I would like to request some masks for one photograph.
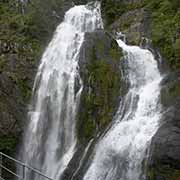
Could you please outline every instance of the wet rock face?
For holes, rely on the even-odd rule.
[[[175,72],[177,73],[171,73],[165,77],[165,78],[162,83],[161,100],[162,104],[164,108],[164,113],[162,118],[160,127],[154,137],[153,137],[150,149],[150,155],[148,163],[149,173],[151,177],[152,180],[160,178],[162,178],[170,180],[174,180],[179,178],[180,176],[180,153],[179,155],[180,149],[180,72]]]
[[[27,53],[27,57],[22,57],[19,48],[19,44],[13,43],[6,40],[0,40],[0,118],[1,116],[0,125],[0,151],[7,153],[15,152],[15,147],[18,141],[25,123],[28,102],[29,102],[31,92],[31,88],[33,83],[33,77],[34,79],[36,65],[33,61],[29,59],[29,55]]]
[[[174,168],[180,169],[180,156],[178,152],[180,151],[180,144],[179,140],[180,132],[180,128],[175,124],[169,123],[165,123],[165,124],[161,126],[155,136],[152,141],[152,150],[154,150],[152,156],[152,165],[156,167],[156,166],[160,165],[167,164]]]
[[[81,97],[80,107],[77,118],[77,128],[79,140],[88,140],[91,138],[96,136],[99,132],[103,131],[106,126],[110,123],[115,112],[118,104],[118,98],[120,94],[120,74],[119,63],[122,56],[121,50],[118,46],[116,41],[109,35],[103,31],[100,30],[92,33],[86,33],[84,42],[82,46],[80,56],[79,63],[80,69],[80,73],[83,83],[83,91]]]

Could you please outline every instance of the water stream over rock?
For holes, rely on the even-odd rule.
[[[84,39],[84,32],[91,32],[98,28],[102,27],[100,12],[100,3],[95,3],[92,5],[86,5],[76,6],[70,9],[65,15],[64,21],[58,26],[52,40],[43,54],[41,61],[35,80],[33,91],[33,98],[29,113],[28,112],[29,120],[29,124],[25,134],[22,154],[20,155],[22,160],[27,164],[41,171],[50,177],[58,180],[74,153],[76,144],[75,125],[76,123],[75,118],[78,106],[78,102],[80,97],[83,86],[81,79],[78,72],[78,57],[81,45]],[[26,180],[40,180],[41,178],[28,170],[26,173]]]
[[[158,122],[161,116],[161,106],[159,102],[160,88],[160,82],[162,78],[158,69],[157,62],[154,58],[153,54],[150,51],[142,49],[136,46],[129,46],[120,40],[116,40],[124,52],[125,76],[129,85],[129,89],[121,104],[115,117],[113,126],[108,131],[99,141],[94,151],[94,157],[90,166],[83,180],[142,180],[146,177],[143,176],[143,166],[142,168],[143,161],[146,155],[146,151],[152,137],[155,133],[158,127]]]

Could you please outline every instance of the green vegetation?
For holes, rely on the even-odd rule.
[[[17,138],[10,136],[4,136],[0,137],[0,152],[2,152],[8,154],[13,154],[14,152],[14,150],[16,146],[17,142]]]
[[[0,105],[3,121],[11,123],[11,121],[9,118],[11,115],[12,122],[16,121],[20,124],[24,116],[24,112],[22,112],[27,104],[30,100],[31,94],[32,84],[39,59],[46,45],[60,20],[58,16],[55,12],[61,12],[62,5],[62,1],[52,0],[31,0],[31,2],[25,6],[18,0],[4,0],[0,2],[0,72],[2,75],[2,81],[1,92],[5,93],[1,97],[1,103]],[[17,142],[17,138],[21,130],[17,131],[14,130],[11,135],[11,131],[10,128],[7,132],[3,132],[0,136],[0,151],[3,151],[5,153],[12,154],[15,150]],[[20,112],[14,114],[14,108],[17,108]],[[16,114],[21,113],[21,116]],[[12,89],[7,89],[10,87]]]
[[[117,20],[122,14],[128,12],[128,11],[140,8],[144,6],[144,2],[141,2],[129,3],[125,1],[109,0],[103,0],[102,3],[102,14],[103,18],[105,21],[105,26],[107,27]],[[129,21],[128,20],[127,25],[129,25]]]
[[[177,62],[180,62],[180,38],[178,38],[177,40],[176,38],[175,47],[174,45],[175,53],[175,57]]]
[[[161,93],[161,102],[162,102],[164,106],[169,106],[174,103],[178,96],[179,98],[180,94],[180,82],[178,81],[174,81],[176,80],[172,79],[171,83],[169,83],[168,87],[162,88]],[[176,78],[175,76],[174,78]]]
[[[148,174],[149,180],[155,180],[157,176],[163,178],[161,179],[170,180],[180,180],[180,170],[177,170],[172,168],[168,166],[164,167],[158,166],[158,168],[154,169],[150,169],[148,172]]]
[[[25,101],[28,102],[30,98],[31,92],[31,88],[28,83],[34,75],[32,74],[28,74],[28,71],[33,71],[33,68],[37,65],[43,50],[45,47],[60,20],[58,14],[56,12],[62,11],[62,1],[52,0],[33,0],[25,6],[24,4],[19,1],[13,0],[0,1],[0,29],[0,45],[1,49],[0,62],[0,72],[6,72],[11,80],[15,83],[20,90]],[[10,60],[16,60],[14,69],[10,68]]]
[[[15,83],[20,90],[26,102],[29,101],[31,91],[27,81],[28,79],[26,70],[36,64],[36,60],[40,57],[41,49],[41,45],[39,40],[35,38],[29,33],[26,32],[27,26],[27,19],[31,16],[25,15],[20,12],[21,4],[17,3],[18,2],[11,0],[0,2],[0,15],[1,13],[0,21],[1,26],[0,37],[0,42],[2,51],[0,57],[1,62],[0,65],[0,72],[6,72],[11,80]],[[10,60],[15,61],[14,68],[10,68]]]
[[[107,27],[113,23],[118,19],[119,19],[121,15],[129,11],[138,9],[143,7],[147,11],[149,12],[150,18],[149,30],[151,34],[152,43],[154,47],[159,50],[162,56],[170,66],[173,69],[180,69],[180,5],[179,0],[150,0],[138,1],[133,3],[129,3],[124,1],[108,0],[104,0],[102,3],[102,14],[105,19],[105,23],[106,27]],[[136,18],[130,16],[127,20],[119,24],[121,30],[125,30],[129,28],[132,23],[135,23]],[[133,32],[136,33],[138,32]]]
[[[28,72],[32,73],[33,69],[37,65],[41,55],[46,45],[60,20],[63,16],[62,1],[52,0],[32,0],[26,5],[16,0],[7,0],[0,2],[0,40],[1,55],[0,56],[0,72],[6,72],[11,80],[15,83],[20,90],[24,99],[26,103],[29,101],[31,93],[31,88],[28,83],[33,77],[34,74],[28,74]],[[14,68],[10,68],[11,61],[15,61],[15,64]],[[60,17],[57,12],[61,13]]]
[[[54,31],[57,25],[60,21],[62,18],[63,17],[62,13],[60,17],[59,12],[63,13],[63,9],[62,2],[61,0],[31,0],[27,7],[26,18],[25,28],[24,31],[26,34],[27,35],[31,35],[31,37],[37,39],[42,42],[46,44],[51,38]]]
[[[147,9],[150,10],[151,14],[152,22],[151,26],[152,30],[152,41],[154,46],[159,49],[161,54],[166,60],[170,66],[174,69],[179,69],[180,67],[180,15],[180,4],[178,0],[150,0],[152,1],[147,1]]]
[[[96,44],[91,50],[91,55],[89,63],[87,65],[87,72],[83,79],[85,89],[84,90],[81,96],[81,102],[82,106],[80,107],[80,111],[77,118],[78,122],[77,123],[77,128],[79,140],[92,138],[97,133],[103,131],[106,126],[111,122],[112,118],[112,114],[114,113],[116,105],[116,101],[119,95],[120,88],[119,66],[119,62],[121,55],[117,48],[117,44],[113,41],[110,48],[108,53],[112,62],[107,62],[106,60],[97,57],[97,52],[104,52],[104,48],[105,44],[103,44],[98,39]]]
[[[102,13],[103,17],[105,20],[106,25],[109,25],[119,18],[121,14],[122,15],[125,11],[126,13],[127,6],[126,8],[126,4],[122,1],[121,2],[114,0],[103,0],[102,3]]]

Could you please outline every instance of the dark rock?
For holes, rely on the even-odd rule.
[[[164,109],[160,127],[154,136],[151,143],[150,150],[150,154],[148,164],[149,169],[151,169],[151,170],[155,176],[154,179],[158,179],[159,178],[163,179],[173,180],[180,177],[180,121],[180,83],[180,79],[179,72],[175,72],[177,73],[171,73],[165,77],[163,81],[162,82],[161,101]]]
[[[161,176],[157,176],[156,175],[155,180],[165,180],[165,178]]]
[[[86,140],[96,136],[100,132],[111,122],[114,113],[115,113],[119,100],[118,98],[120,94],[120,68],[119,70],[120,59],[122,56],[121,50],[118,46],[117,43],[110,35],[103,31],[100,30],[92,33],[86,33],[84,42],[81,49],[80,57],[79,61],[80,71],[80,75],[83,81],[83,91],[81,96],[80,107],[78,114],[77,121],[77,126],[78,136],[79,140]]]

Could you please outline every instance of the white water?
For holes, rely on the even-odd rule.
[[[115,118],[115,123],[102,139],[101,138],[95,149],[95,153],[91,164],[85,175],[84,180],[140,180],[144,179],[142,169],[142,162],[146,155],[146,151],[152,137],[155,133],[158,127],[158,122],[161,116],[161,105],[159,104],[160,86],[159,84],[162,78],[159,72],[156,61],[150,51],[142,49],[136,46],[128,46],[120,40],[117,40],[119,46],[124,50],[126,67],[125,69],[127,78],[130,84],[129,90],[125,97],[123,105],[121,104]]]
[[[23,147],[23,153],[19,156],[25,163],[39,170],[55,180],[59,180],[60,176],[74,154],[76,142],[75,129],[75,118],[79,99],[82,89],[82,83],[78,71],[78,57],[81,45],[84,39],[84,32],[91,32],[98,28],[102,28],[102,25],[100,11],[100,3],[94,3],[95,7],[85,6],[76,6],[70,9],[65,15],[64,21],[57,27],[55,34],[42,57],[41,61],[35,81],[33,91],[33,98],[31,108],[28,114],[29,116],[29,124],[25,135]],[[26,171],[26,180],[40,180],[40,177],[31,173],[32,172]],[[78,89],[75,84],[80,84]]]

